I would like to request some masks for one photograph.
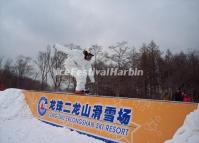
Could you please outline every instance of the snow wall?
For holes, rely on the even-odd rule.
[[[56,126],[64,126],[104,141],[107,142],[114,142],[137,143],[162,143],[167,140],[172,138],[177,129],[182,126],[186,116],[188,114],[196,109],[197,109],[197,104],[192,103],[170,102],[166,101],[148,100],[143,99],[121,98],[112,97],[94,96],[85,96],[73,94],[61,93],[36,92],[34,91],[23,91],[26,100],[34,116],[40,120],[46,123]]]

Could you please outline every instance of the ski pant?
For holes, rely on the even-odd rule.
[[[85,73],[74,73],[76,74],[71,75],[75,77],[76,81],[76,89],[74,90],[79,91],[85,90],[86,81],[87,77],[87,74]]]

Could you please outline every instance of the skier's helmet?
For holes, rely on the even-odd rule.
[[[88,48],[83,51],[84,55],[84,58],[87,60],[92,60],[90,59],[94,56],[94,52],[92,48]]]
[[[94,56],[94,52],[93,48],[87,48],[83,51],[85,51],[89,54],[93,56]]]

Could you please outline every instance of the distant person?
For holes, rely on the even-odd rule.
[[[75,76],[76,81],[76,85],[75,92],[79,94],[81,94],[89,92],[89,91],[86,90],[85,87],[87,76],[89,76],[90,80],[92,83],[95,82],[93,74],[89,74],[89,70],[92,70],[91,61],[91,60],[94,55],[93,50],[91,49],[87,49],[83,50],[79,49],[71,49],[58,44],[55,44],[54,47],[55,48],[59,51],[63,52],[63,53],[67,54],[67,58],[65,61],[64,65],[66,69],[70,71],[70,73],[74,78]]]
[[[184,103],[185,102],[191,102],[192,101],[190,96],[188,94],[182,93]]]
[[[183,99],[182,92],[179,90],[177,90],[174,96],[174,100],[177,101],[183,101]]]

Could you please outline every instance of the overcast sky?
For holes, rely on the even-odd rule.
[[[63,44],[73,43],[81,45],[83,48],[95,44],[102,45],[105,49],[108,46],[124,40],[128,42],[130,46],[140,47],[143,42],[147,43],[153,40],[159,45],[162,50],[169,49],[174,52],[189,49],[199,49],[199,0],[10,0],[0,0],[0,56],[9,57],[14,57],[21,54],[29,56],[35,56],[39,50],[45,49],[48,44],[58,43]]]

